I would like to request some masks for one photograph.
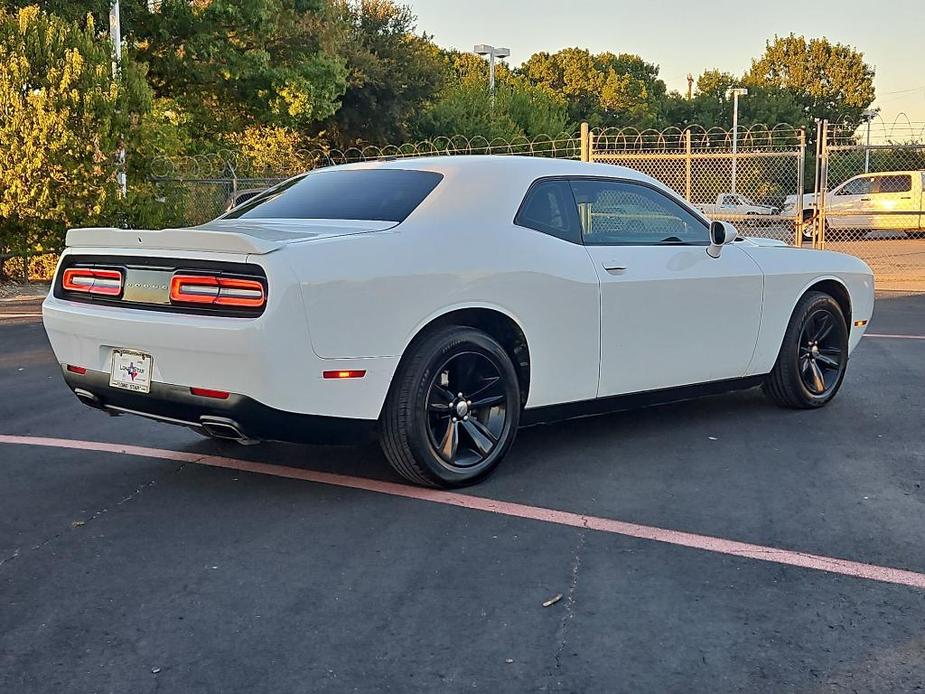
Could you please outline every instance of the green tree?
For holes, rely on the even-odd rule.
[[[343,47],[348,73],[346,89],[336,113],[323,126],[340,145],[371,142],[380,144],[402,142],[410,137],[411,120],[435,99],[450,77],[450,66],[446,56],[433,42],[428,35],[415,35],[415,17],[409,8],[387,0],[336,0],[335,10],[348,31]]]
[[[865,63],[863,54],[852,47],[820,38],[809,39],[791,34],[786,37],[776,37],[767,43],[765,52],[754,62],[742,81],[748,86],[776,89],[790,94],[803,111],[804,118],[826,118],[832,121],[844,121],[855,125],[860,123],[862,113],[874,101],[873,69]]]
[[[164,0],[155,14],[146,10],[144,0],[126,0],[125,7],[126,39],[136,47],[139,58],[147,63],[149,83],[158,97],[173,99],[188,116],[200,137],[214,139],[256,125],[307,128],[335,114],[345,89],[347,73],[344,59],[336,48],[346,39],[343,28],[326,0]]]
[[[666,94],[665,83],[658,78],[658,67],[634,55],[608,53],[593,54],[584,49],[568,48],[552,54],[544,52],[533,54],[518,71],[532,83],[564,98],[567,102],[568,116],[572,123],[587,120],[594,126],[625,125],[644,127],[654,126],[661,122],[660,105]]]
[[[453,76],[435,102],[421,113],[415,122],[414,133],[418,138],[425,139],[443,136],[462,135],[468,137],[501,138],[510,140],[516,137],[534,138],[540,135],[555,136],[568,128],[565,100],[544,87],[534,85],[522,76],[514,73],[503,64],[496,65],[496,87],[494,105],[488,88],[488,66],[486,61],[475,55],[464,53],[450,53],[448,57],[453,66]]]
[[[58,250],[68,227],[97,222],[112,217],[117,198],[114,155],[123,136],[131,138],[141,118],[150,108],[150,94],[141,71],[128,57],[122,62],[120,79],[113,78],[109,41],[98,36],[91,18],[81,23],[66,21],[30,5],[12,12],[0,8],[0,111],[5,115],[0,121],[0,240],[9,253],[27,256],[38,250]]]

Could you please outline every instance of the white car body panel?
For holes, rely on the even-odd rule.
[[[230,391],[285,412],[366,420],[378,419],[398,364],[412,341],[428,323],[453,311],[476,308],[499,312],[517,324],[526,338],[530,360],[528,409],[627,393],[767,373],[773,365],[788,321],[798,299],[815,281],[832,280],[848,288],[854,318],[869,319],[874,304],[871,270],[854,257],[745,240],[724,248],[719,260],[707,256],[705,247],[593,247],[572,243],[512,223],[530,183],[547,176],[597,176],[641,181],[668,190],[641,173],[609,165],[523,157],[444,157],[358,164],[334,169],[398,168],[436,171],[445,178],[402,224],[321,220],[218,220],[194,229],[139,232],[109,229],[71,231],[65,257],[87,255],[228,261],[258,265],[266,272],[269,289],[265,313],[252,319],[194,315],[82,303],[50,294],[43,307],[45,326],[58,361],[107,373],[113,347],[153,354],[153,382]],[[367,376],[353,380],[325,380],[323,370],[363,369]],[[606,273],[601,262],[621,258],[629,269],[622,276]],[[855,348],[864,328],[852,328],[850,348]]]
[[[602,319],[600,397],[736,378],[745,376],[758,338],[761,315],[763,276],[757,263],[739,246],[727,247],[717,260],[708,256],[703,247],[678,246],[627,246],[623,247],[589,246],[601,283]],[[616,265],[627,269],[610,273],[604,268]]]

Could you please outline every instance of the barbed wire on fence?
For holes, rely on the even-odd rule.
[[[691,151],[731,151],[733,144],[733,130],[717,127],[708,128],[698,125],[691,125],[685,128],[671,127],[661,130],[652,129],[642,130],[630,127],[620,128],[607,128],[594,132],[594,148],[602,152],[641,153],[678,153],[686,151],[689,139]],[[804,137],[803,129],[787,124],[779,124],[772,126],[764,124],[755,124],[750,126],[739,128],[735,138],[737,147],[740,151],[759,150],[769,152],[792,149],[801,145]]]
[[[229,150],[190,156],[160,156],[155,159],[151,172],[156,179],[197,180],[225,178],[255,178],[284,177],[326,166],[384,159],[445,155],[483,155],[488,154],[541,156],[578,159],[580,155],[580,135],[573,133],[560,133],[553,136],[543,134],[535,137],[495,138],[457,136],[443,136],[411,143],[380,145],[359,145],[343,149],[335,148],[300,149],[280,155],[276,161],[258,163],[240,152]]]
[[[891,123],[884,119],[879,113],[871,119],[870,128],[870,145],[906,145],[925,144],[925,122],[912,122],[905,113],[898,114]],[[868,125],[864,121],[860,125],[845,118],[841,118],[830,122],[828,139],[830,144],[840,146],[866,144]]]

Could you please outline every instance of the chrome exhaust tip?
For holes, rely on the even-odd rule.
[[[203,416],[199,418],[202,429],[210,436],[219,439],[232,440],[242,444],[248,445],[260,442],[259,441],[249,438],[241,429],[237,422],[228,418],[212,416]]]

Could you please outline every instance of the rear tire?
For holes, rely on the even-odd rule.
[[[815,235],[815,212],[808,210],[804,210],[803,215],[803,222],[802,241],[812,243]]]
[[[812,291],[803,296],[796,306],[785,335],[777,361],[762,387],[766,395],[779,406],[794,409],[810,409],[824,406],[834,398],[843,382],[848,360],[848,330],[845,318],[838,303],[828,294]]]
[[[395,471],[407,480],[420,485],[439,487],[457,487],[471,484],[487,476],[501,461],[514,441],[519,422],[521,403],[518,377],[510,357],[500,344],[484,332],[468,327],[451,326],[443,328],[420,340],[403,360],[394,380],[382,414],[380,442],[384,454]]]

